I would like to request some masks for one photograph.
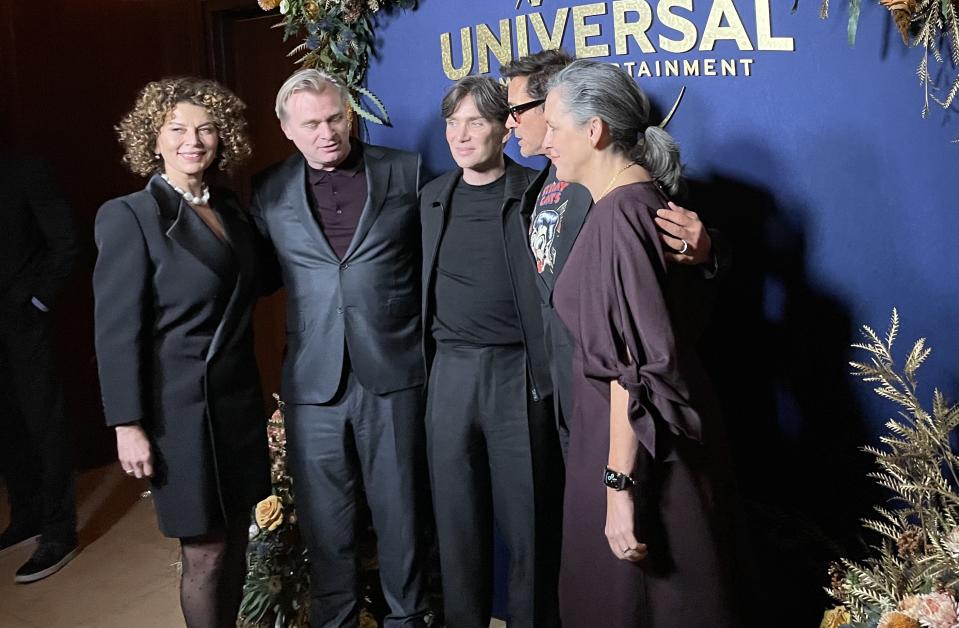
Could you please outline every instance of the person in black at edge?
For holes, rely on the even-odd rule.
[[[1,459],[11,507],[11,524],[0,536],[0,552],[40,539],[40,543],[30,559],[16,571],[15,582],[34,582],[55,573],[77,554],[76,513],[72,465],[68,448],[68,431],[61,385],[55,371],[54,320],[57,297],[72,272],[78,251],[73,214],[43,160],[21,155],[1,154],[0,159],[0,186],[4,191],[0,203],[0,320],[0,369],[9,399],[0,416]]]
[[[492,597],[493,521],[509,548],[509,626],[559,626],[556,600],[563,465],[552,412],[553,403],[532,260],[519,219],[519,200],[536,173],[505,157],[502,150],[510,134],[504,124],[508,115],[505,89],[491,77],[470,76],[458,81],[443,98],[442,109],[450,151],[458,168],[428,183],[421,192],[420,209],[423,229],[424,345],[430,373],[426,420],[427,446],[438,539],[447,625],[458,628],[487,627],[490,621]]]
[[[553,164],[547,164],[523,195],[520,228],[527,237],[537,276],[535,288],[541,310],[556,404],[555,411],[564,457],[567,449],[568,430],[565,419],[570,413],[570,367],[574,343],[553,309],[552,298],[554,285],[593,203],[588,190],[580,184],[558,181]],[[508,90],[509,117],[506,124],[516,138],[523,157],[546,155],[542,147],[546,131],[544,107],[549,79],[575,60],[565,50],[558,49],[539,52],[515,60],[501,68],[502,77],[509,79]],[[658,210],[656,222],[670,262],[700,267],[703,278],[712,279],[729,267],[728,249],[722,246],[721,234],[717,230],[705,228],[697,214],[671,202],[668,207]],[[693,301],[698,303],[703,295],[698,294]]]

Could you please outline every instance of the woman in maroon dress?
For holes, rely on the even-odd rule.
[[[723,450],[715,403],[684,330],[678,286],[685,270],[666,263],[654,221],[655,209],[667,205],[666,193],[675,192],[681,173],[678,149],[666,132],[649,124],[649,101],[631,78],[611,64],[577,60],[554,78],[544,109],[548,127],[544,146],[561,180],[581,183],[590,190],[595,203],[558,279],[554,296],[556,309],[576,343],[572,371],[573,405],[566,482],[560,600],[564,628],[594,627],[713,628],[733,625],[726,575],[724,518],[718,511],[716,479],[724,473],[721,457]]]

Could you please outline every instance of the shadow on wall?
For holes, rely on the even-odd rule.
[[[822,588],[828,585],[827,567],[837,557],[863,554],[859,521],[879,499],[879,490],[865,474],[872,469],[871,458],[857,449],[869,441],[869,431],[851,388],[848,366],[851,324],[843,304],[811,284],[806,274],[807,260],[802,207],[780,207],[771,191],[715,174],[707,179],[689,182],[689,206],[703,212],[707,223],[720,229],[734,253],[733,267],[720,284],[716,307],[701,347],[722,403],[739,490],[739,546],[736,551],[740,593],[748,626],[815,626],[831,603]],[[723,153],[761,155],[774,160],[760,145],[725,146]]]

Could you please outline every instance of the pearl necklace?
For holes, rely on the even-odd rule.
[[[604,190],[600,196],[597,201],[601,199],[612,189],[613,185],[620,175],[635,164],[635,162],[631,162],[621,169],[612,177]]]
[[[208,185],[204,183],[202,187],[202,193],[200,196],[196,196],[189,192],[184,190],[173,184],[165,173],[161,173],[161,178],[186,200],[186,201],[192,205],[204,206],[208,204],[210,197],[210,190]]]

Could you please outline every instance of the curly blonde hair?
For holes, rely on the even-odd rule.
[[[193,77],[176,77],[163,79],[149,83],[139,92],[133,109],[126,114],[115,128],[124,149],[123,162],[135,173],[142,176],[150,176],[162,170],[162,158],[156,154],[156,140],[161,128],[178,103],[185,102],[205,108],[213,119],[219,138],[218,154],[214,162],[221,170],[229,171],[244,161],[251,155],[251,147],[246,131],[247,123],[243,115],[246,105],[233,93],[215,81]]]

